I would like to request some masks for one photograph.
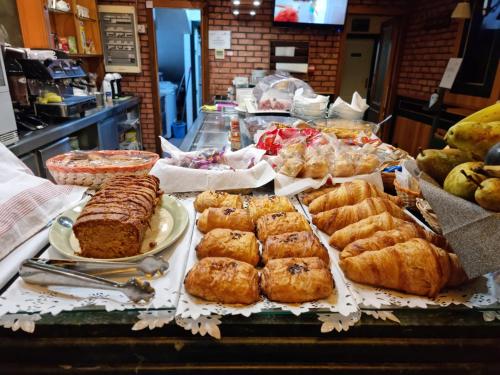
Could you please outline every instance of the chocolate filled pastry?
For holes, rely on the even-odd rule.
[[[246,232],[228,229],[213,229],[205,235],[201,241],[196,247],[197,256],[200,259],[208,257],[226,257],[245,262],[255,266],[259,263],[260,258],[259,251],[259,245],[253,232]]]
[[[221,207],[219,208],[208,208],[202,213],[197,221],[197,228],[203,233],[207,233],[213,229],[222,228],[252,232],[256,229],[254,223],[247,209],[239,209],[233,208]]]
[[[274,235],[293,232],[307,231],[311,232],[311,228],[308,222],[303,215],[297,212],[282,212],[278,213],[274,213],[263,216],[257,220],[257,236],[260,241],[265,242],[269,236]]]
[[[299,303],[317,300],[327,298],[333,293],[334,282],[329,269],[322,260],[316,257],[311,257],[307,258],[294,258],[274,259],[269,261],[262,271],[261,278],[261,287],[263,292],[269,300],[286,303]]]
[[[188,273],[185,278],[184,283],[187,292],[192,295],[208,301],[232,304],[241,304],[248,305],[256,302],[260,300],[259,289],[259,275],[255,268],[247,263],[228,258],[220,257],[208,257],[199,261]]]
[[[296,232],[270,236],[267,239],[264,246],[262,255],[263,263],[265,264],[270,260],[284,258],[298,258],[317,257],[324,261],[326,265],[330,264],[328,252],[315,235],[311,232],[304,231],[306,232]]]
[[[241,196],[237,195],[229,194],[225,192],[206,191],[199,194],[195,199],[194,206],[197,212],[202,212],[206,209],[210,207],[220,207],[243,208],[243,202]]]
[[[271,196],[267,197],[253,197],[249,200],[248,207],[251,216],[255,221],[261,217],[267,214],[279,212],[294,212],[295,208],[289,199],[289,198],[281,196]]]

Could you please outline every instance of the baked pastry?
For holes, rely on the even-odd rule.
[[[295,208],[291,202],[289,198],[282,196],[266,196],[264,197],[254,197],[250,198],[248,205],[248,210],[251,216],[255,221],[261,217],[267,214],[279,212],[294,212]]]
[[[386,247],[392,246],[398,243],[405,242],[413,238],[422,238],[446,250],[447,243],[445,238],[425,230],[416,224],[406,223],[399,226],[395,229],[384,231],[378,231],[369,237],[357,240],[344,247],[341,253],[341,257],[355,256],[367,251],[372,251],[379,250]]]
[[[385,193],[379,190],[373,185],[364,180],[354,180],[356,181],[342,183],[338,188],[313,200],[309,205],[309,209],[310,213],[314,214],[336,208],[348,205],[352,205],[360,202],[367,198],[376,197],[384,198],[389,200],[396,204],[401,205],[401,200],[397,197]]]
[[[303,169],[305,165],[305,161],[301,158],[297,157],[290,157],[292,158],[287,158],[285,159],[283,164],[279,170],[279,174],[280,173],[290,177],[296,177],[300,174]]]
[[[330,162],[330,174],[334,177],[350,177],[356,175],[356,168],[355,161],[351,158],[349,154],[345,153],[339,155],[335,155],[335,158],[331,164]]]
[[[255,303],[260,300],[259,289],[259,275],[255,268],[247,263],[228,258],[220,257],[207,257],[195,264],[185,277],[184,284],[187,292],[192,295],[208,301],[232,304],[242,304],[246,305]]]
[[[229,194],[225,192],[206,191],[199,194],[196,198],[194,202],[194,206],[197,212],[202,212],[206,209],[210,207],[220,207],[243,208],[243,202],[241,196],[237,195]]]
[[[360,175],[373,173],[380,165],[380,161],[376,155],[370,154],[362,154],[360,155],[356,155],[356,175]]]
[[[456,286],[467,280],[464,272],[457,262],[451,259],[456,254],[451,254],[422,239],[413,239],[377,251],[367,251],[356,256],[340,259],[340,266],[348,278],[354,281],[379,287],[383,287],[423,296],[435,297],[445,285]]]
[[[324,178],[328,174],[329,168],[327,160],[323,158],[319,156],[314,156],[309,159],[305,162],[304,166],[300,173],[300,177],[317,179]]]
[[[311,227],[305,217],[301,214],[297,212],[282,212],[278,213],[274,213],[263,216],[257,220],[257,236],[260,241],[265,242],[269,236],[274,235],[293,232],[307,231],[311,231]]]
[[[259,263],[260,258],[259,251],[259,245],[253,232],[246,232],[228,229],[213,229],[205,235],[201,241],[196,247],[197,256],[200,259],[207,257],[226,257],[245,262],[255,266]]]
[[[318,189],[311,190],[304,193],[303,198],[302,196],[302,201],[305,205],[309,205],[312,201],[321,196],[329,192],[336,190],[340,185],[335,185],[337,186],[324,186]]]
[[[266,264],[270,259],[289,258],[294,257],[298,258],[317,257],[324,261],[326,265],[330,264],[328,252],[315,235],[311,232],[303,231],[305,232],[295,232],[269,236],[266,241],[263,248],[262,257],[263,263]]]
[[[402,209],[387,199],[381,198],[368,198],[356,204],[337,208],[336,208],[313,215],[313,223],[321,230],[330,235],[336,231],[370,216],[376,215],[384,212],[388,212],[393,216],[402,219],[409,219]]]
[[[240,209],[224,207],[216,208],[211,207],[203,211],[197,221],[197,227],[203,234],[217,228],[225,228],[229,229],[253,232],[255,228],[254,222],[247,209]]]
[[[308,258],[287,258],[270,260],[262,270],[261,279],[261,288],[263,292],[269,300],[286,303],[299,303],[327,298],[333,293],[334,282],[329,269],[322,260],[316,257]]]
[[[360,239],[367,238],[379,231],[389,230],[399,228],[407,224],[412,224],[401,219],[395,218],[390,214],[386,212],[381,214],[372,216],[345,227],[337,231],[330,236],[329,244],[340,250],[344,249],[348,245],[353,242]]]
[[[107,181],[97,193],[88,202],[74,224],[73,230],[79,242],[82,256],[86,257],[107,259],[131,256],[139,254],[145,233],[149,225],[150,220],[161,197],[158,178],[154,176],[120,176]]]

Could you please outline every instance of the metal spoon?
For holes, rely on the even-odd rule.
[[[57,220],[58,224],[59,224],[64,227],[71,229],[73,227],[74,223],[72,219],[66,216],[60,216]]]

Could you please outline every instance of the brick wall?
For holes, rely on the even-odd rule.
[[[408,19],[408,25],[400,71],[397,89],[399,95],[422,99],[428,99],[437,87],[441,79],[449,59],[454,56],[454,47],[459,31],[459,21],[449,19],[458,0],[413,0],[411,15]],[[431,26],[433,22],[444,19],[450,23],[448,24]]]
[[[156,151],[156,139],[154,123],[154,116],[152,94],[152,81],[151,66],[149,50],[149,44],[147,34],[139,35],[141,50],[141,56],[142,72],[138,74],[122,74],[122,89],[126,92],[131,93],[141,98],[141,118],[142,136],[145,149],[151,151]],[[142,24],[146,24],[146,0],[137,0],[137,9],[138,23]],[[119,5],[136,5],[136,1],[124,0],[98,0],[98,4]]]

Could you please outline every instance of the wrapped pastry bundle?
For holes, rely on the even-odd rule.
[[[242,208],[243,206],[243,202],[241,196],[237,195],[229,194],[225,192],[206,191],[199,194],[195,199],[194,206],[197,212],[202,212],[206,209],[212,207],[219,207]]]
[[[437,246],[446,250],[448,246],[445,238],[434,233],[426,230],[417,225],[410,223],[404,223],[395,229],[375,232],[371,237],[359,239],[349,244],[345,247],[343,249],[340,256],[344,258],[358,255],[366,251],[373,251],[378,250],[404,242],[414,238],[422,238],[432,243]]]
[[[197,221],[197,228],[203,233],[207,233],[213,229],[222,228],[244,231],[253,232],[255,228],[254,222],[247,209],[242,209],[230,208],[224,207],[218,208],[206,208]]]
[[[315,189],[308,191],[305,192],[302,198],[302,202],[306,205],[308,205],[317,198],[330,192],[335,190],[340,186],[338,185],[334,186],[324,186],[318,189]]]
[[[220,257],[208,257],[199,261],[187,274],[184,283],[187,292],[194,296],[210,301],[231,304],[241,304],[248,305],[256,302],[260,300],[259,287],[259,275],[255,268],[247,263],[228,258]]]
[[[329,269],[322,260],[316,257],[308,258],[294,258],[274,259],[269,261],[262,271],[261,280],[261,287],[263,292],[269,300],[286,303],[299,303],[317,300],[327,298],[332,294],[334,285],[333,279]]]
[[[205,235],[201,241],[196,247],[197,256],[200,259],[208,257],[225,257],[245,262],[255,266],[259,263],[260,259],[259,250],[259,245],[255,236],[254,233],[227,229],[213,229]]]
[[[380,198],[368,198],[354,205],[345,206],[325,211],[313,216],[313,223],[322,231],[330,235],[336,231],[371,216],[386,212],[397,218],[405,220],[410,220],[409,219],[402,209],[388,199]]]
[[[265,242],[269,236],[286,233],[305,231],[312,232],[311,228],[304,216],[297,212],[281,212],[265,215],[258,219],[257,224],[257,237],[263,242]]]
[[[316,148],[310,145],[307,150],[305,156],[305,163],[303,168],[298,177],[308,178],[312,178],[317,179],[324,178],[328,173],[328,162],[326,158],[322,155],[320,147]]]
[[[457,259],[456,255],[448,252],[422,239],[414,239],[375,251],[366,251],[356,256],[341,258],[340,266],[348,278],[354,281],[379,287],[383,287],[423,296],[435,297],[443,287],[448,286],[453,287],[465,282],[467,278]]]
[[[318,257],[328,266],[330,263],[328,252],[315,235],[311,232],[303,231],[305,232],[295,232],[269,236],[266,241],[263,249],[262,258],[264,264],[267,264],[269,260],[284,258],[297,258]]]
[[[381,214],[370,216],[364,219],[349,225],[341,229],[336,231],[330,236],[329,243],[337,249],[341,250],[354,241],[370,237],[378,231],[389,230],[399,228],[407,224],[414,225],[404,220],[397,218],[386,212],[381,213]]]
[[[283,146],[278,155],[279,165],[280,165],[279,172],[287,176],[292,177],[296,177],[300,174],[303,169],[305,165],[305,161],[306,145],[304,139],[297,139]]]
[[[334,177],[348,177],[373,173],[381,164],[376,155],[357,152],[340,152],[335,155],[333,160],[331,160],[329,173]]]
[[[352,205],[360,202],[367,198],[378,197],[387,199],[398,205],[401,205],[401,200],[397,197],[385,193],[379,190],[373,185],[363,180],[357,180],[350,182],[346,182],[339,185],[338,188],[313,200],[309,205],[309,211],[313,214],[348,205]]]
[[[280,196],[267,196],[263,197],[254,197],[250,198],[248,205],[248,209],[250,214],[254,221],[258,220],[262,216],[272,213],[279,212],[294,212],[295,208],[291,202],[289,198]]]

